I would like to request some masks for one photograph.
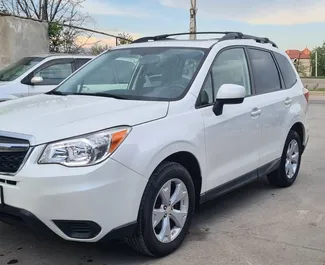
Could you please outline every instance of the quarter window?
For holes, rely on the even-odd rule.
[[[246,90],[246,96],[251,95],[251,90],[249,72],[245,52],[243,48],[234,48],[225,51],[218,55],[212,67],[212,74],[214,89],[214,95],[217,96],[218,91],[220,87],[224,84],[234,84],[243,86]]]
[[[198,103],[199,101],[199,106],[204,106],[212,104],[214,101],[215,100],[213,94],[213,87],[212,82],[211,73],[209,73],[208,77],[205,82],[199,96]]]
[[[263,94],[272,92],[277,91],[281,89],[281,85],[280,78],[276,65],[270,52],[259,50],[253,49],[249,49],[249,53],[252,64],[253,71],[254,75],[256,91],[257,94]]]
[[[297,79],[297,77],[292,65],[285,56],[282,55],[278,53],[274,53],[276,59],[280,68],[284,81],[286,88],[290,88],[296,83]]]

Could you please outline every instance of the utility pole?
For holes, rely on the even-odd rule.
[[[318,74],[318,56],[317,51],[316,49],[315,56],[315,75],[317,78]]]
[[[196,0],[189,0],[191,1],[190,16],[190,38],[191,40],[195,40],[197,35],[192,33],[196,33],[197,28],[196,21],[197,8],[196,7]]]

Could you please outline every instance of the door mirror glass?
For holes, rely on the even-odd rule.
[[[223,84],[219,89],[217,95],[215,103],[213,108],[213,112],[218,116],[222,114],[224,104],[240,104],[243,102],[246,95],[246,91],[244,87],[240,85],[232,84]]]
[[[36,85],[34,84],[39,84],[43,82],[43,78],[40,76],[34,76],[31,80],[31,84]]]

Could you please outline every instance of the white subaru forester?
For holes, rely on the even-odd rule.
[[[170,37],[183,34],[164,35],[139,39],[132,44],[120,46],[103,53],[77,71],[54,90],[46,94],[0,103],[0,189],[1,193],[0,220],[11,223],[14,219],[22,221],[38,232],[49,231],[67,240],[86,242],[125,238],[132,247],[146,255],[157,256],[167,255],[177,249],[186,237],[194,211],[197,205],[264,176],[276,187],[289,187],[297,178],[303,153],[308,141],[308,128],[306,122],[309,94],[305,89],[290,59],[270,40],[234,32],[224,32],[222,38],[205,40],[177,40]]]

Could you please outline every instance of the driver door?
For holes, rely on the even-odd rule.
[[[261,140],[261,126],[259,116],[253,115],[256,103],[252,95],[251,80],[245,49],[240,47],[236,47],[219,52],[217,55],[200,94],[200,110],[205,126],[206,151],[207,169],[207,179],[206,188],[212,192],[207,194],[214,196],[213,192],[221,192],[213,189],[222,185],[225,190],[227,186],[232,187],[252,180],[257,177],[257,169],[259,165],[259,147]],[[222,84],[234,84],[246,87],[246,97],[243,103],[236,105],[225,105],[221,116],[216,116],[212,110],[219,89]]]
[[[30,76],[30,82],[28,90],[30,95],[42,94],[52,90],[64,80],[74,72],[74,59],[57,59],[47,62],[34,71]],[[31,81],[33,77],[40,77],[44,80],[41,82],[36,84],[32,84]]]

